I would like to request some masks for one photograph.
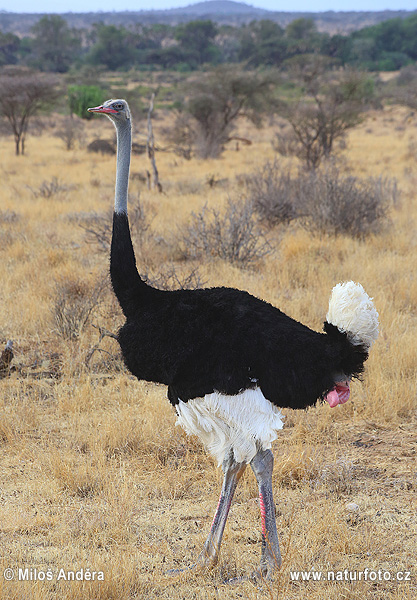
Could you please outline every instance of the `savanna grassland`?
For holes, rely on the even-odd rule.
[[[100,341],[98,326],[114,333],[124,320],[107,282],[106,229],[101,245],[87,229],[99,230],[111,217],[116,157],[89,153],[83,147],[66,152],[62,141],[48,133],[28,139],[25,157],[14,157],[12,138],[1,138],[0,286],[0,342],[14,339],[14,371],[0,382],[0,598],[41,600],[208,599],[256,598],[327,600],[414,600],[417,595],[417,397],[417,198],[417,117],[392,106],[372,114],[351,132],[340,158],[343,169],[361,177],[382,175],[397,179],[400,195],[382,232],[360,240],[330,232],[315,236],[296,224],[265,231],[273,251],[246,269],[209,256],[200,261],[185,260],[180,231],[205,204],[221,209],[229,197],[240,193],[241,179],[274,157],[271,127],[257,130],[241,122],[239,135],[252,138],[253,146],[229,147],[221,159],[188,161],[169,152],[156,153],[164,194],[148,189],[140,177],[148,167],[146,155],[132,157],[131,205],[140,197],[147,224],[135,238],[138,268],[157,280],[160,273],[175,273],[181,281],[197,268],[200,283],[240,287],[270,302],[314,329],[321,330],[332,285],[344,280],[361,281],[380,313],[381,334],[371,353],[363,381],[353,383],[350,402],[333,410],[321,403],[305,412],[285,411],[286,425],[273,446],[275,457],[274,483],[278,530],[283,554],[283,566],[275,582],[224,584],[224,580],[250,574],[259,564],[261,533],[256,481],[248,471],[240,482],[226,527],[220,563],[212,573],[187,572],[172,578],[166,570],[193,565],[208,532],[221,485],[221,472],[199,444],[175,426],[175,416],[164,387],[136,381],[122,367],[116,341],[107,335]],[[379,571],[391,574],[391,581],[291,582],[290,570],[314,570],[323,571]],[[4,581],[3,570],[19,568],[54,572],[53,581]],[[104,581],[69,582],[55,577],[59,569],[103,571]],[[113,138],[113,128],[104,116],[85,124],[86,138]],[[168,117],[161,112],[154,124],[156,140]],[[395,573],[410,572],[410,581],[396,582]],[[143,142],[143,124],[136,127],[135,141]]]

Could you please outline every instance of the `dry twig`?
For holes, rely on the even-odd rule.
[[[102,341],[105,337],[109,337],[117,340],[117,335],[111,332],[103,327],[92,324],[94,328],[98,329],[100,335],[99,340],[88,352],[85,359],[85,365],[87,368],[93,355],[97,351],[111,355],[111,353],[99,347]]]

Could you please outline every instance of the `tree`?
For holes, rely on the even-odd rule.
[[[0,74],[0,113],[7,121],[14,136],[16,155],[24,154],[25,146],[25,140],[30,120],[34,115],[38,113],[41,109],[51,107],[58,94],[56,89],[57,83],[55,77],[48,75],[43,75],[31,72],[17,70],[13,72],[8,72]]]
[[[93,34],[96,38],[95,43],[91,49],[86,61],[96,65],[100,64],[104,65],[110,70],[116,70],[120,68],[128,69],[134,63],[136,52],[135,48],[130,44],[129,33],[124,27],[117,27],[113,25],[105,25],[101,23],[95,27]]]
[[[217,32],[217,27],[211,20],[196,20],[179,26],[176,33],[176,38],[179,42],[181,48],[187,53],[191,55],[197,66],[207,62],[218,62],[220,56],[220,52],[213,42]]]
[[[11,33],[6,33],[0,32],[0,66],[11,64],[16,64],[18,59],[17,55],[20,45],[20,39],[15,35]]]
[[[284,35],[284,31],[278,24],[268,20],[261,20],[252,22],[247,29],[245,29],[241,39],[239,54],[239,60],[247,60],[249,64],[254,66],[267,65],[280,65],[286,57],[287,45]]]
[[[402,24],[403,28],[403,37],[401,51],[405,53],[414,60],[417,60],[417,15],[415,13],[406,19],[404,19]]]
[[[303,82],[305,86],[305,95],[297,102],[287,104],[283,112],[291,127],[288,135],[278,134],[276,149],[283,154],[289,154],[294,155],[304,161],[308,169],[316,169],[319,165],[323,158],[328,158],[334,150],[334,145],[337,140],[344,136],[345,132],[360,122],[362,113],[372,100],[374,92],[374,81],[366,74],[349,70],[337,77],[326,74],[313,59],[310,70],[306,69],[303,75]]]
[[[178,68],[178,65],[183,64],[188,64],[187,62],[190,58],[189,53],[186,53],[180,46],[176,45],[147,51],[146,54],[146,62],[150,64],[155,64],[160,66],[164,69],[173,69]],[[191,66],[186,69],[191,71]]]
[[[341,34],[336,34],[324,40],[324,49],[322,46],[322,53],[332,58],[339,60],[342,65],[344,65],[349,61],[352,48],[352,38]]]
[[[66,21],[61,17],[57,15],[49,15],[41,18],[31,29],[35,37],[32,42],[33,57],[31,57],[31,63],[35,66],[43,71],[50,71],[62,73],[68,71],[71,65],[79,55],[81,50],[81,36],[79,31],[69,28]]]
[[[264,113],[273,107],[274,101],[272,95],[272,80],[268,77],[260,74],[240,71],[233,67],[223,66],[215,69],[211,72],[189,82],[185,95],[189,98],[185,106],[185,110],[189,118],[187,125],[193,136],[193,144],[197,153],[201,158],[216,157],[220,155],[225,145],[230,139],[238,117],[245,117],[254,123],[260,125]]]
[[[368,69],[377,70],[395,70],[417,59],[417,15],[414,14],[404,19],[400,18],[390,19],[369,27],[354,32],[349,36],[352,42],[352,50],[349,62]]]
[[[315,24],[312,19],[300,18],[291,22],[287,27],[285,33],[285,37],[287,38],[288,50],[290,55],[312,53],[316,51],[320,48],[322,35],[318,32]]]

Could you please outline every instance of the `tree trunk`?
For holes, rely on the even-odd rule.
[[[24,134],[20,133],[15,133],[14,137],[15,141],[15,153],[18,157],[20,155],[24,155],[25,145],[25,139]]]
[[[155,157],[154,138],[152,124],[151,116],[153,111],[154,105],[155,93],[152,93],[150,104],[148,112],[148,124],[147,147],[147,151],[148,157],[151,162],[153,173],[153,183],[152,188],[157,188],[159,192],[163,191],[161,183],[159,181],[159,175],[156,164]]]

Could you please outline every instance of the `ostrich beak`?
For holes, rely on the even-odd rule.
[[[88,112],[98,113],[111,114],[117,114],[117,111],[109,107],[105,107],[101,105],[101,106],[94,107],[92,108],[87,108]]]

